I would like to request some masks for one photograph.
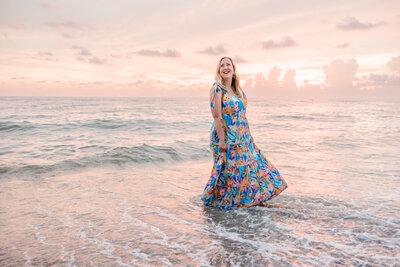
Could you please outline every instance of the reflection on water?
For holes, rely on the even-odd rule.
[[[231,212],[224,212],[207,208],[205,210],[205,221],[208,226],[208,236],[215,240],[214,250],[210,258],[212,265],[226,265],[233,262],[242,265],[302,265],[306,264],[319,265],[331,264],[346,265],[359,265],[366,261],[372,264],[392,263],[399,251],[399,245],[392,242],[399,238],[398,228],[400,221],[384,218],[358,211],[364,207],[351,205],[345,202],[337,201],[330,201],[318,198],[291,196],[283,196],[272,201],[279,201],[264,207],[256,207],[245,210],[235,210]]]
[[[399,249],[399,206],[390,206],[391,212],[362,203],[325,198],[314,189],[308,195],[320,195],[313,197],[299,195],[294,191],[289,194],[283,194],[262,207],[224,211],[202,206],[200,200],[201,190],[211,167],[209,162],[187,163],[173,167],[132,169],[115,172],[107,170],[46,178],[39,181],[19,180],[11,179],[4,181],[1,193],[1,232],[0,245],[3,252],[1,259],[3,265],[22,265],[26,263],[34,265],[50,264],[71,265],[82,263],[93,265],[205,265],[226,266],[234,263],[240,265],[320,265],[328,264],[361,265],[367,262],[371,264],[393,264]],[[322,181],[315,181],[309,188],[316,188]]]

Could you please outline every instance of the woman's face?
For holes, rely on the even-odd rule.
[[[220,63],[220,73],[221,77],[225,80],[232,78],[232,76],[234,72],[232,63],[229,58],[224,58]]]

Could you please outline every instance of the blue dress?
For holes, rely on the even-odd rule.
[[[211,109],[215,109],[216,93],[223,90],[222,109],[222,113],[223,125],[227,147],[226,153],[222,152],[218,149],[218,138],[214,123],[212,124],[210,138],[210,146],[213,152],[214,163],[211,175],[206,185],[203,193],[201,199],[206,206],[211,206],[223,209],[230,209],[238,207],[243,208],[261,204],[271,199],[279,194],[288,187],[286,182],[280,175],[278,171],[272,163],[267,160],[255,144],[250,132],[249,125],[246,116],[246,110],[247,98],[243,91],[243,97],[229,94],[225,89],[221,87],[215,82],[213,85],[213,91],[210,105]]]

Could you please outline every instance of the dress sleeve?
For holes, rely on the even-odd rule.
[[[212,90],[212,92],[210,104],[211,108],[213,108],[213,110],[216,106],[216,94],[221,91],[221,90],[217,84],[216,81],[213,85]]]

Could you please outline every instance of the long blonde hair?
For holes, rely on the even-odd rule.
[[[234,73],[232,75],[232,81],[231,86],[233,90],[236,95],[241,96],[241,93],[239,89],[240,88],[239,83],[240,82],[239,78],[237,74],[236,67],[233,61],[230,57],[226,57],[226,56],[220,59],[217,65],[216,70],[215,77],[215,81],[222,87],[226,89],[226,87],[223,82],[223,80],[220,74],[220,65],[222,60],[224,59],[228,59],[231,61],[233,68]]]

